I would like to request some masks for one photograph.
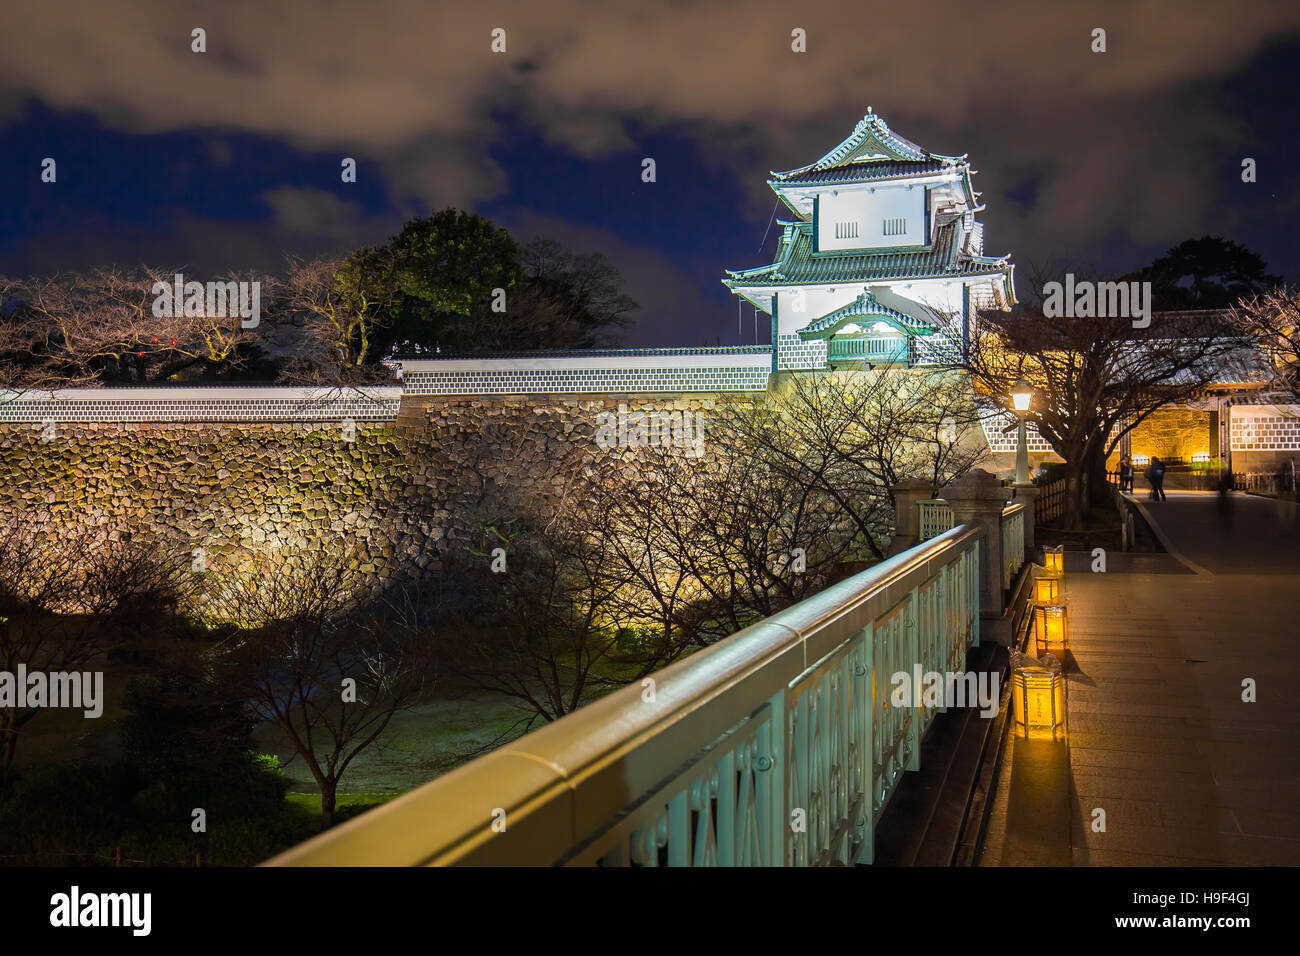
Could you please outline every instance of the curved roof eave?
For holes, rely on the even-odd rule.
[[[921,330],[891,317],[883,315],[846,315],[830,325],[817,330],[801,329],[797,333],[801,341],[807,342],[830,339],[846,325],[885,324],[890,326],[907,338],[915,338],[919,336],[933,334],[934,330],[930,329]]]
[[[780,179],[814,170],[826,169],[841,165],[872,140],[894,159],[918,161],[936,157],[918,145],[894,132],[872,108],[868,106],[868,111],[846,138],[815,162],[796,169],[782,172],[772,171],[773,176]]]

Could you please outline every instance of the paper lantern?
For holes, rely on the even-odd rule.
[[[1064,654],[1068,644],[1068,629],[1066,607],[1062,605],[1038,605],[1033,608],[1033,627],[1036,651],[1040,654],[1045,652]]]
[[[1012,704],[1016,735],[1031,739],[1065,740],[1066,731],[1065,678],[1059,661],[1051,655],[1035,660],[1017,652],[1011,654]]]
[[[1041,605],[1052,605],[1060,603],[1062,577],[1047,575],[1034,579],[1034,603]]]
[[[1045,566],[1048,574],[1063,574],[1064,570],[1063,565],[1064,545],[1052,547],[1044,547]]]

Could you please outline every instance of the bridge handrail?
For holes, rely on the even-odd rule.
[[[1002,539],[1003,571],[1002,586],[1004,590],[1008,589],[1025,560],[1025,521],[1033,516],[1027,515],[1025,504],[1021,502],[1011,502],[1002,510],[1000,524]]]
[[[962,525],[887,560],[653,674],[653,695],[632,684],[271,859],[266,865],[536,865],[598,863],[617,865],[801,865],[871,859],[873,827],[904,769],[917,769],[921,737],[940,707],[889,708],[889,673],[964,669],[965,650],[979,639],[979,528]],[[791,813],[801,808],[808,815],[805,833],[792,832]]]
[[[922,542],[937,536],[950,529],[954,526],[954,515],[946,500],[939,498],[934,499],[924,499],[917,502],[919,538]]]

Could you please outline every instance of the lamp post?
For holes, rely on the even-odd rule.
[[[1029,482],[1029,471],[1027,445],[1026,416],[1032,397],[1032,389],[1021,377],[1011,390],[1012,401],[1019,417],[1016,466],[1016,483],[1023,485]]]

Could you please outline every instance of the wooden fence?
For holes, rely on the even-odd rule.
[[[1041,486],[1039,496],[1035,501],[1034,512],[1035,525],[1039,526],[1060,516],[1065,511],[1066,493],[1066,479],[1060,480]]]

